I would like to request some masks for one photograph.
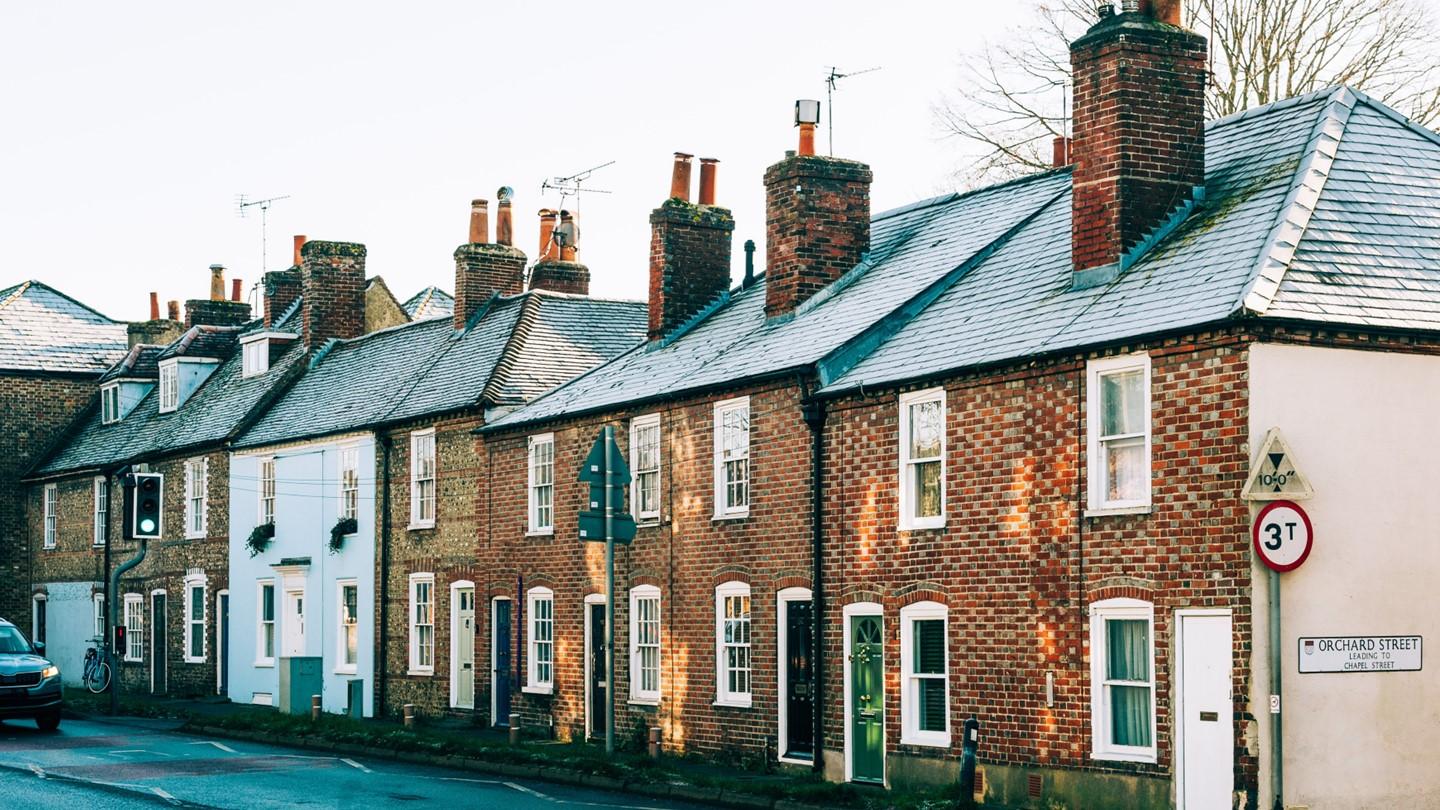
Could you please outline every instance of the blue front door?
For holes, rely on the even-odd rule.
[[[493,601],[492,653],[493,669],[492,675],[493,705],[492,725],[508,728],[511,709],[511,662],[512,658],[511,613],[511,601],[507,599],[497,599]]]

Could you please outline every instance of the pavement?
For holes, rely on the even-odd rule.
[[[39,732],[30,721],[7,721],[0,725],[0,793],[5,807],[63,807],[82,800],[86,807],[115,807],[286,808],[297,807],[392,808],[403,803],[514,810],[574,807],[625,810],[697,810],[708,805],[503,777],[485,778],[472,772],[365,758],[318,755],[312,750],[204,737],[177,732],[180,721],[132,719],[66,719],[56,733]]]

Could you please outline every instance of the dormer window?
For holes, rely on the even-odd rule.
[[[166,413],[175,411],[178,406],[179,396],[178,373],[178,361],[172,360],[166,362],[162,362],[159,367],[159,412]]]
[[[242,377],[250,377],[260,375],[267,371],[269,367],[269,340],[264,338],[259,338],[242,344]]]
[[[107,425],[117,423],[121,418],[119,382],[107,384],[101,388],[101,414],[102,424]]]

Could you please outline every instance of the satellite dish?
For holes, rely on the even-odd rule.
[[[512,187],[506,186],[502,186],[496,192],[498,200],[501,202],[509,202],[513,199],[514,191]]]

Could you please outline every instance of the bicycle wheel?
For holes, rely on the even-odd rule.
[[[93,693],[99,694],[105,691],[109,684],[111,676],[111,670],[109,664],[103,661],[98,663],[89,675],[86,682],[87,688]]]

